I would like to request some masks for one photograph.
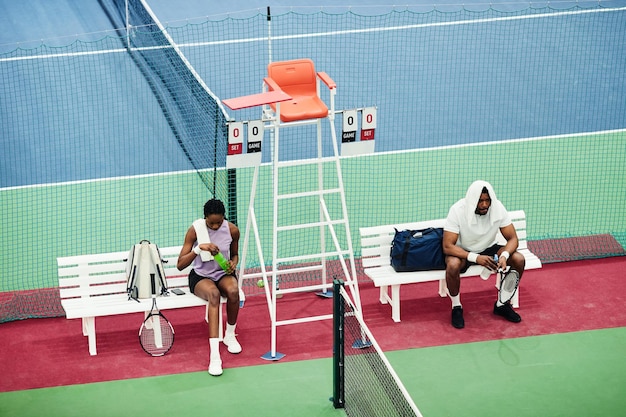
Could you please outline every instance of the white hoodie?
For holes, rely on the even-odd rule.
[[[496,237],[500,228],[510,225],[512,223],[508,212],[504,206],[497,198],[492,186],[487,181],[479,180],[472,183],[469,187],[465,197],[454,204],[450,209],[444,225],[444,230],[460,235],[456,244],[468,251],[479,253],[496,243]],[[483,188],[487,188],[491,201],[491,205],[486,215],[479,215],[475,213]]]

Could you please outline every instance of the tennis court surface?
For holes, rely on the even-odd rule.
[[[363,282],[362,300],[365,321],[422,413],[427,416],[466,415],[499,415],[502,405],[498,393],[503,385],[514,384],[516,388],[511,395],[517,416],[555,415],[618,415],[626,403],[621,391],[626,381],[623,357],[626,346],[626,316],[614,308],[624,305],[625,282],[622,278],[626,257],[548,264],[542,270],[528,271],[523,280],[520,313],[524,320],[517,326],[498,319],[490,313],[495,293],[491,281],[465,279],[463,300],[466,313],[466,328],[460,332],[449,325],[449,299],[440,299],[432,282],[403,287],[402,323],[391,321],[389,307],[378,304],[376,288]],[[236,356],[223,353],[225,373],[217,379],[206,374],[207,348],[201,310],[169,314],[178,336],[173,349],[166,357],[150,358],[140,348],[136,333],[142,317],[107,317],[99,323],[99,355],[90,358],[78,321],[57,318],[5,323],[0,328],[4,340],[0,410],[1,415],[110,415],[132,412],[142,415],[204,415],[207,398],[221,398],[210,409],[225,415],[288,415],[311,416],[342,415],[328,399],[332,394],[332,326],[330,322],[308,323],[279,329],[279,348],[288,355],[281,361],[269,364],[260,357],[269,347],[269,321],[263,299],[251,297],[242,310],[238,333],[245,351]],[[332,301],[305,294],[283,299],[287,308],[320,309]],[[151,395],[158,395],[159,401],[138,401]]]
[[[39,4],[6,2],[0,6],[0,20],[7,29],[0,36],[0,123],[3,127],[0,166],[0,416],[220,415],[299,416],[346,416],[332,407],[332,325],[329,320],[279,327],[278,350],[287,356],[276,363],[261,359],[271,345],[267,302],[253,281],[237,327],[244,352],[235,356],[223,352],[225,375],[209,377],[204,309],[193,308],[167,312],[177,334],[173,349],[163,358],[148,357],[136,338],[143,315],[98,318],[98,356],[90,357],[78,320],[66,320],[58,299],[57,257],[125,250],[145,237],[162,247],[180,245],[184,232],[209,197],[227,201],[229,220],[246,223],[253,176],[251,168],[225,169],[227,120],[255,120],[260,114],[248,111],[225,113],[220,100],[259,92],[268,62],[309,57],[338,83],[337,107],[346,110],[374,106],[378,113],[375,153],[340,158],[355,256],[359,257],[358,227],[441,218],[477,177],[491,182],[509,210],[526,210],[528,243],[545,267],[525,273],[521,286],[521,323],[515,326],[492,315],[495,292],[492,281],[464,280],[462,289],[466,326],[461,332],[449,326],[450,300],[438,296],[435,282],[402,287],[402,323],[393,323],[389,306],[378,303],[378,292],[359,270],[363,318],[424,416],[623,416],[626,381],[625,251],[626,243],[626,62],[623,58],[626,0],[526,3],[417,4],[400,8],[365,0],[357,8],[337,6],[325,1],[312,8],[271,7],[244,0],[215,5],[199,0],[180,3],[155,0],[148,3],[164,25],[158,25],[145,2],[134,0],[129,11],[124,0],[73,3],[61,0]],[[292,162],[311,158],[316,151],[313,131],[281,132],[281,158],[292,163],[284,190],[295,191],[312,180],[311,170]],[[306,293],[293,293],[279,300],[279,315],[330,313],[332,301]],[[255,210],[260,219],[271,219],[272,206],[270,153],[265,145]],[[299,253],[313,240],[298,232],[288,245]],[[304,204],[288,211],[296,217],[320,216]],[[272,221],[260,221],[261,245],[272,232]],[[364,371],[355,389],[374,377]],[[253,268],[261,261],[250,255]]]

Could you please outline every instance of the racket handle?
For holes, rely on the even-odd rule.
[[[155,274],[153,273],[150,274],[151,282],[151,294],[153,297],[156,293],[155,276]]]

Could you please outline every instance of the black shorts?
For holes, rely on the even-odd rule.
[[[191,293],[195,294],[194,291],[195,287],[197,283],[204,279],[212,280],[212,281],[217,283],[219,280],[216,281],[211,278],[207,277],[201,276],[195,272],[196,271],[192,269],[189,274],[188,281],[188,285]],[[233,276],[237,279],[235,272],[231,275]],[[226,276],[231,276],[229,275],[223,275]]]
[[[503,245],[495,244],[479,253],[479,255],[487,255],[491,257],[492,257],[496,254],[497,254],[500,249],[503,248]],[[476,263],[468,261],[466,261],[466,265],[462,268],[460,272],[462,273],[466,272],[468,268],[472,265],[476,265]]]

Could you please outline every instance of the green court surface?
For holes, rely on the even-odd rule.
[[[592,135],[569,136],[448,148],[368,155],[342,159],[342,169],[355,255],[359,255],[358,228],[380,224],[389,217],[396,223],[445,217],[449,206],[464,195],[469,182],[459,178],[481,178],[491,182],[509,210],[525,209],[528,220],[528,240],[537,240],[611,233],[619,243],[626,246],[624,228],[626,187],[620,187],[616,179],[623,178],[626,156],[625,131]],[[198,217],[207,198],[206,189],[196,172],[143,176],[0,190],[0,229],[3,235],[23,238],[0,240],[0,275],[12,278],[0,281],[0,291],[12,291],[57,287],[56,257],[127,250],[132,243],[148,238],[163,247],[181,245],[186,229]],[[267,252],[271,248],[272,216],[271,166],[263,166],[259,178],[256,215],[262,244]],[[253,169],[238,170],[239,226],[244,229]],[[310,166],[290,168],[287,192],[304,191],[314,177]],[[305,247],[313,241],[310,235],[299,230],[289,238],[289,246],[299,253],[307,253]],[[24,260],[35,241],[47,242],[41,256],[30,256],[17,272],[13,266],[16,260]],[[299,221],[320,214],[302,206],[288,207],[284,210],[297,215]],[[515,161],[493,159],[496,154],[520,155]],[[501,174],[513,165],[516,173],[514,181]],[[251,244],[250,265],[258,263],[255,247]],[[329,196],[328,201],[331,216],[338,206]],[[428,178],[428,181],[396,181],[400,178]],[[594,215],[589,217],[587,200],[594,203]],[[334,186],[332,175],[327,174],[328,187]],[[468,165],[449,161],[475,161]],[[555,165],[554,161],[570,161]]]
[[[510,339],[388,352],[388,358],[424,416],[555,416],[621,416],[626,408],[626,360],[626,328],[618,328]],[[101,416],[274,416],[345,416],[344,411],[334,409],[329,399],[332,389],[331,358],[229,369],[219,378],[210,377],[204,372],[12,392],[0,393],[0,416],[42,417]],[[363,384],[367,384],[368,374],[363,373]]]

